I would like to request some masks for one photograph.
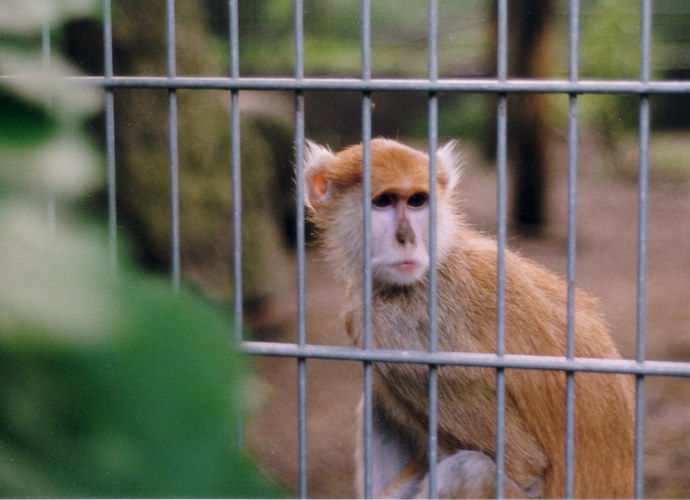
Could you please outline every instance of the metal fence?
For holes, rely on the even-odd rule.
[[[371,68],[371,0],[361,0],[361,74],[350,78],[311,78],[304,75],[303,0],[294,0],[295,68],[292,78],[246,77],[240,74],[238,0],[229,0],[229,25],[230,71],[227,77],[179,77],[176,72],[175,1],[166,1],[167,51],[167,77],[117,76],[113,74],[112,11],[111,0],[103,0],[105,61],[103,77],[79,77],[80,82],[105,89],[105,100],[109,221],[112,264],[116,261],[117,224],[115,184],[116,164],[114,90],[130,88],[156,88],[168,92],[169,155],[172,234],[172,286],[179,287],[181,275],[178,187],[178,155],[177,90],[182,89],[216,89],[230,92],[232,101],[230,122],[232,151],[234,262],[234,307],[238,348],[251,355],[295,358],[298,369],[299,496],[307,497],[306,362],[311,359],[360,361],[364,368],[365,422],[365,470],[371,471],[372,395],[372,364],[378,362],[428,364],[430,376],[429,400],[430,496],[435,493],[436,419],[436,368],[443,365],[494,367],[497,376],[496,431],[497,496],[502,496],[504,440],[504,369],[561,370],[567,375],[566,435],[564,439],[567,470],[565,497],[573,495],[574,419],[574,372],[624,373],[636,377],[636,433],[635,496],[643,497],[644,378],[651,376],[690,377],[690,363],[645,360],[648,158],[650,123],[649,96],[659,94],[690,93],[689,81],[654,81],[650,79],[651,0],[641,0],[641,42],[639,78],[635,80],[591,81],[579,78],[579,1],[569,1],[569,62],[567,79],[518,80],[507,77],[508,0],[497,0],[497,77],[484,79],[440,78],[438,68],[438,12],[436,0],[428,2],[429,77],[421,79],[374,79]],[[305,291],[305,230],[302,186],[305,133],[304,92],[311,90],[346,90],[360,92],[365,171],[370,168],[369,142],[372,133],[371,92],[404,91],[425,92],[428,96],[428,150],[435,151],[438,143],[438,93],[444,92],[492,94],[498,96],[497,117],[497,142],[498,238],[497,351],[493,354],[436,352],[435,296],[436,292],[435,272],[431,273],[429,352],[394,351],[371,349],[371,287],[365,289],[365,339],[363,347],[339,347],[307,344],[306,334]],[[576,203],[578,156],[578,98],[584,94],[627,94],[639,96],[639,195],[637,289],[637,347],[635,360],[576,359],[574,352],[574,296],[576,277]],[[507,234],[507,95],[514,93],[549,93],[569,96],[568,135],[568,252],[567,263],[568,305],[567,354],[563,357],[514,355],[505,353],[505,253]],[[241,340],[239,333],[243,327],[241,242],[240,153],[240,91],[288,90],[295,93],[294,115],[297,175],[297,252],[298,336],[295,344]],[[371,284],[371,266],[366,258],[363,266],[364,282]],[[368,234],[370,215],[365,208],[364,235]],[[370,473],[365,474],[366,494],[371,495]],[[432,154],[431,179],[437,175]],[[369,253],[369,240],[365,237],[365,254]],[[433,216],[430,231],[437,233]],[[372,188],[365,180],[365,194]],[[432,236],[431,256],[435,252]]]

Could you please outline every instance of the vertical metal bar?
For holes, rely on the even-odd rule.
[[[570,95],[569,100],[569,113],[568,180],[568,242],[567,285],[567,338],[566,355],[567,359],[573,359],[575,352],[574,346],[575,324],[574,304],[575,296],[575,252],[576,244],[575,240],[576,208],[576,161],[577,121],[577,104],[575,95]],[[566,374],[565,419],[565,498],[573,498],[574,468],[574,423],[575,407],[574,372],[568,370]]]
[[[306,346],[305,295],[304,214],[303,198],[304,176],[303,168],[304,126],[304,97],[302,92],[298,91],[295,95],[295,132],[297,176],[296,195],[297,201],[297,262],[298,322],[297,342],[300,347]],[[306,358],[298,358],[298,407],[299,475],[299,494],[301,498],[307,498],[307,440],[306,417]],[[295,66],[294,75],[296,80],[302,80],[304,75],[303,46],[304,33],[303,20],[303,0],[294,0]]]
[[[242,246],[241,175],[240,116],[239,99],[239,91],[231,90],[231,113],[230,117],[231,139],[232,222],[233,246],[233,304],[235,335],[235,340],[238,344],[242,340],[243,324],[243,303]],[[239,79],[239,27],[238,0],[229,0],[230,72],[231,79]]]
[[[646,300],[647,227],[648,183],[648,157],[649,135],[649,95],[641,95],[640,100],[639,129],[638,230],[637,295],[637,338],[636,359],[638,363],[643,363],[645,358]],[[639,375],[636,379],[636,420],[635,429],[636,433],[635,450],[635,498],[643,498],[643,462],[644,440],[644,375]],[[640,81],[648,84],[650,77],[651,29],[651,0],[641,0],[641,42],[640,65]]]
[[[438,4],[437,0],[429,0],[428,9],[428,28],[429,32],[428,63],[428,74],[430,82],[436,82],[438,78]]]
[[[372,283],[371,250],[371,142],[372,129],[371,108],[371,92],[363,92],[362,97],[362,130],[363,162],[363,308],[363,349],[370,349],[372,344]],[[363,435],[364,443],[364,498],[371,498],[374,494],[372,490],[373,448],[373,380],[372,363],[364,361],[363,366],[364,397],[363,401],[364,423]],[[367,81],[371,79],[371,9],[370,0],[362,0],[361,5],[362,33],[362,80]]]
[[[241,183],[240,113],[239,102],[239,91],[231,90],[230,124],[231,144],[231,182],[232,204],[232,252],[233,274],[233,301],[234,341],[236,345],[240,344],[243,338],[243,316],[242,251]],[[229,35],[230,57],[229,65],[231,78],[239,79],[239,25],[238,0],[229,0]],[[237,418],[236,439],[237,449],[242,449],[244,445],[244,428],[241,411],[238,410]]]
[[[43,75],[47,78],[50,74],[51,70],[51,45],[50,24],[47,15],[43,23],[41,33],[41,46],[42,68]],[[49,108],[51,107],[52,96],[50,91],[47,90],[44,97],[45,101],[45,105]]]
[[[505,257],[507,234],[507,100],[506,93],[498,94],[497,119],[497,275],[497,308],[496,327],[497,331],[496,350],[498,356],[503,356],[505,352],[505,317],[506,313],[505,266]],[[505,374],[503,369],[496,369],[496,478],[495,493],[497,498],[502,498],[504,494],[504,468],[505,446]],[[508,65],[508,54],[507,49],[508,39],[508,9],[507,0],[498,0],[497,11],[497,77],[500,83],[507,81]]]
[[[42,69],[45,79],[47,80],[51,71],[51,46],[50,25],[47,16],[44,20],[41,33],[41,43]],[[57,205],[55,195],[51,189],[46,195],[48,227],[53,238],[56,232],[57,218]],[[47,87],[44,98],[46,107],[50,109],[52,106],[52,94],[49,86]]]
[[[370,80],[372,75],[371,72],[371,8],[370,4],[371,0],[362,0],[361,5],[362,31],[361,35],[362,39],[361,42],[362,46],[361,50],[362,64],[362,79],[366,81]]]
[[[430,195],[429,200],[429,256],[430,260],[429,273],[429,335],[428,348],[429,352],[435,352],[437,348],[437,224],[436,216],[437,210],[436,182],[437,176],[436,153],[438,142],[438,104],[436,92],[431,92],[428,97],[428,138]],[[428,426],[429,498],[437,498],[437,474],[438,448],[437,436],[438,426],[438,365],[429,365],[428,410]],[[429,50],[428,75],[430,81],[435,82],[438,77],[438,7],[437,0],[429,0],[428,9]]]
[[[117,215],[116,192],[115,145],[114,110],[114,94],[112,88],[105,88],[105,129],[108,211],[108,231],[110,271],[114,275],[117,271]],[[113,77],[113,52],[112,29],[112,17],[111,0],[103,0],[103,26],[104,48],[104,75],[107,80]]]
[[[169,157],[170,191],[171,227],[171,268],[173,287],[176,290],[180,288],[180,244],[179,221],[179,177],[178,154],[178,129],[177,106],[177,97],[175,89],[168,89],[168,97],[169,117],[168,121],[169,133]],[[168,78],[173,80],[176,75],[175,18],[175,0],[166,0],[167,56]]]
[[[228,8],[229,16],[229,37],[230,55],[229,65],[231,78],[238,79],[240,75],[239,68],[239,23],[238,0],[229,0]]]
[[[637,348],[636,359],[639,363],[643,363],[645,358],[646,298],[646,271],[647,249],[647,186],[648,166],[647,162],[648,148],[649,101],[647,95],[640,99],[640,137],[639,180],[638,233],[638,255],[637,304]],[[643,498],[644,434],[644,375],[638,375],[636,379],[635,462],[635,498]]]
[[[568,359],[573,359],[575,355],[575,295],[576,267],[577,175],[578,115],[577,94],[570,94],[569,99],[568,132],[568,224],[567,281],[567,338],[566,355]],[[572,498],[574,491],[574,472],[575,387],[574,372],[566,372],[565,431],[565,498]],[[571,0],[569,15],[569,80],[573,83],[577,81],[579,74],[579,0]]]

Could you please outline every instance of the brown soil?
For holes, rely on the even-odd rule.
[[[627,178],[585,171],[581,172],[578,184],[577,261],[577,285],[599,296],[624,358],[635,358],[636,348],[637,183]],[[645,354],[649,360],[690,361],[690,182],[654,181],[650,185],[647,284],[647,313]],[[307,361],[307,432],[308,496],[313,497],[353,497],[354,412],[362,390],[362,368],[357,362]],[[652,377],[645,379],[645,497],[690,497],[690,379]],[[297,495],[298,464],[297,431],[297,362],[293,359],[259,358],[256,363],[262,398],[247,429],[247,444],[265,470],[285,484],[290,494]],[[306,271],[307,342],[330,345],[348,345],[339,310],[343,287],[310,251]],[[509,246],[560,274],[566,275],[567,241],[566,174],[562,170],[551,175],[550,222],[544,233],[536,238],[511,237]],[[468,217],[477,228],[493,234],[495,223],[495,172],[489,169],[468,168],[463,181]],[[280,293],[255,323],[255,338],[275,342],[296,342],[296,300],[293,288]],[[470,164],[479,156],[469,153],[466,163]]]

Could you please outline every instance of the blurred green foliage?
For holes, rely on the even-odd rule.
[[[120,265],[117,278],[109,276],[105,235],[94,226],[58,227],[53,239],[42,214],[4,208],[0,220],[0,246],[4,276],[0,288],[0,496],[86,497],[227,497],[273,496],[278,492],[235,447],[234,436],[245,384],[241,359],[229,348],[230,327],[226,316],[186,289],[175,294],[167,282]]]
[[[585,18],[582,28],[582,47],[580,57],[581,76],[590,79],[640,79],[640,49],[641,45],[640,30],[641,20],[639,4],[622,0],[599,0],[591,6],[591,11]],[[611,137],[624,131],[634,128],[637,124],[639,108],[636,104],[636,100],[624,95],[594,95],[581,100],[580,113],[585,123],[596,126]]]
[[[85,135],[83,122],[102,104],[99,90],[72,87],[63,77],[75,71],[55,53],[47,62],[44,51],[34,49],[46,20],[54,32],[77,9],[80,16],[93,11],[95,2],[32,2],[10,1],[0,3],[0,74],[11,75],[0,82],[0,362],[0,497],[269,497],[281,494],[278,488],[263,476],[235,442],[243,404],[247,399],[246,363],[231,349],[232,327],[226,315],[190,290],[173,291],[168,280],[137,270],[122,244],[117,272],[112,271],[109,240],[102,224],[84,215],[78,207],[102,184],[101,158]]]
[[[168,282],[120,265],[117,278],[109,276],[106,239],[95,226],[58,227],[53,239],[43,214],[4,208],[0,222],[0,253],[3,257],[3,278],[0,291],[0,496],[194,497],[271,496],[278,492],[234,446],[234,435],[243,393],[243,364],[229,347],[230,326],[226,316],[189,291],[173,293]]]
[[[583,0],[580,7],[579,77],[589,79],[638,79],[640,74],[640,3],[627,0]],[[373,77],[426,77],[428,73],[428,3],[414,0],[378,0],[371,3],[371,61]],[[357,77],[362,73],[361,24],[361,4],[348,0],[304,0],[304,62],[306,76],[319,75]],[[491,3],[483,0],[439,0],[438,68],[440,77],[488,76],[494,55],[490,53],[495,30],[492,26]],[[294,74],[293,0],[255,0],[240,3],[240,61],[242,74],[289,75]],[[687,38],[677,34],[687,29],[690,13],[680,0],[660,0],[654,3],[652,39],[652,79],[677,66],[687,68]],[[581,100],[580,113],[581,124],[614,136],[627,132],[637,126],[637,106],[631,106],[628,97],[615,95],[593,95]],[[493,115],[493,100],[474,95],[448,99],[440,112],[440,125],[448,135],[473,139],[487,129],[486,123]],[[555,0],[549,48],[545,56],[546,77],[568,78],[568,0]],[[411,126],[413,133],[425,134],[426,110],[413,110],[409,115],[416,123]],[[567,123],[567,107],[552,110],[560,127]]]
[[[361,25],[361,4],[350,0],[304,0],[304,54],[305,72],[309,75],[329,75],[358,76],[362,71]],[[425,77],[428,73],[428,3],[415,0],[378,0],[371,3],[372,73],[377,76],[406,76]],[[279,74],[291,75],[294,71],[294,28],[292,0],[255,0],[240,3],[240,59],[242,71],[246,73],[274,75]],[[458,70],[478,64],[483,56],[482,50],[488,37],[489,5],[475,0],[439,0],[439,74],[456,74]]]

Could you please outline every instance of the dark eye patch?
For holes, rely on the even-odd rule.
[[[428,194],[421,192],[416,193],[409,197],[407,202],[408,206],[415,208],[419,208],[425,206],[428,201]]]
[[[372,201],[373,205],[378,208],[384,208],[392,206],[396,203],[396,195],[389,193],[382,193],[374,198]]]

